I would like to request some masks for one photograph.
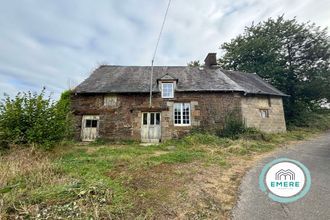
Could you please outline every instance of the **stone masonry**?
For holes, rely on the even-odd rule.
[[[76,128],[76,138],[79,139],[81,130],[82,115],[100,115],[99,130],[99,137],[109,139],[126,139],[141,140],[141,134],[142,112],[161,112],[161,128],[162,140],[181,137],[195,128],[201,128],[205,130],[214,131],[223,128],[225,118],[228,113],[241,108],[241,99],[242,97],[240,93],[199,92],[176,92],[174,99],[162,99],[159,93],[154,94],[152,108],[148,107],[149,103],[148,94],[143,93],[117,94],[115,101],[111,106],[104,106],[104,94],[84,95],[82,94],[72,95],[72,108],[75,114]],[[191,107],[191,125],[187,126],[175,126],[173,120],[173,106],[175,102],[184,103],[190,103]],[[240,114],[236,117],[241,117]]]
[[[254,127],[262,131],[270,133],[273,132],[282,132],[286,131],[286,127],[283,108],[282,97],[270,96],[246,96],[241,98],[241,103],[242,115],[245,122],[246,126],[250,127]],[[260,110],[265,110],[269,113],[268,117],[262,118]]]

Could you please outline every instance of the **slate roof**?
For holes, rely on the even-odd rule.
[[[154,66],[153,85],[153,92],[159,92],[157,81],[167,74],[176,79],[177,81],[176,91],[236,91],[254,94],[264,94],[280,96],[286,96],[286,95],[264,81],[255,74],[222,70],[218,68],[206,68],[182,66]],[[151,68],[150,66],[123,66],[103,65],[94,71],[88,78],[75,88],[75,93],[145,93],[149,92],[149,87]]]

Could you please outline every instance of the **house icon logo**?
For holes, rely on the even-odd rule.
[[[275,178],[277,180],[287,180],[288,177],[288,180],[295,180],[295,173],[293,171],[289,169],[285,170],[282,169],[280,170],[277,172],[276,171]]]
[[[293,202],[301,198],[306,195],[310,188],[311,184],[311,177],[309,171],[303,164],[298,161],[286,158],[280,158],[270,162],[264,166],[259,176],[259,186],[262,191],[266,193],[273,200],[278,202],[285,203]]]

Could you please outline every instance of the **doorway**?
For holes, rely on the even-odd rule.
[[[93,141],[98,137],[99,125],[99,116],[88,115],[84,115],[82,118],[82,123],[81,136],[81,140],[84,141]]]
[[[159,142],[161,138],[161,113],[159,112],[143,112],[142,114],[141,133],[141,138],[142,142]]]

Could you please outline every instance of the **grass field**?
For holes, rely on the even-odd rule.
[[[300,129],[281,134],[268,135],[257,133],[246,134],[235,140],[223,138],[208,134],[192,134],[180,140],[169,141],[158,145],[142,146],[138,143],[92,143],[88,144],[74,143],[67,143],[57,147],[50,151],[46,151],[30,148],[14,148],[4,153],[0,158],[0,219],[10,219],[15,217],[44,219],[48,218],[77,219],[124,219],[181,218],[201,219],[214,218],[228,218],[236,199],[239,183],[246,170],[250,167],[260,158],[277,148],[283,147],[287,143],[312,137],[320,131],[309,129]]]

